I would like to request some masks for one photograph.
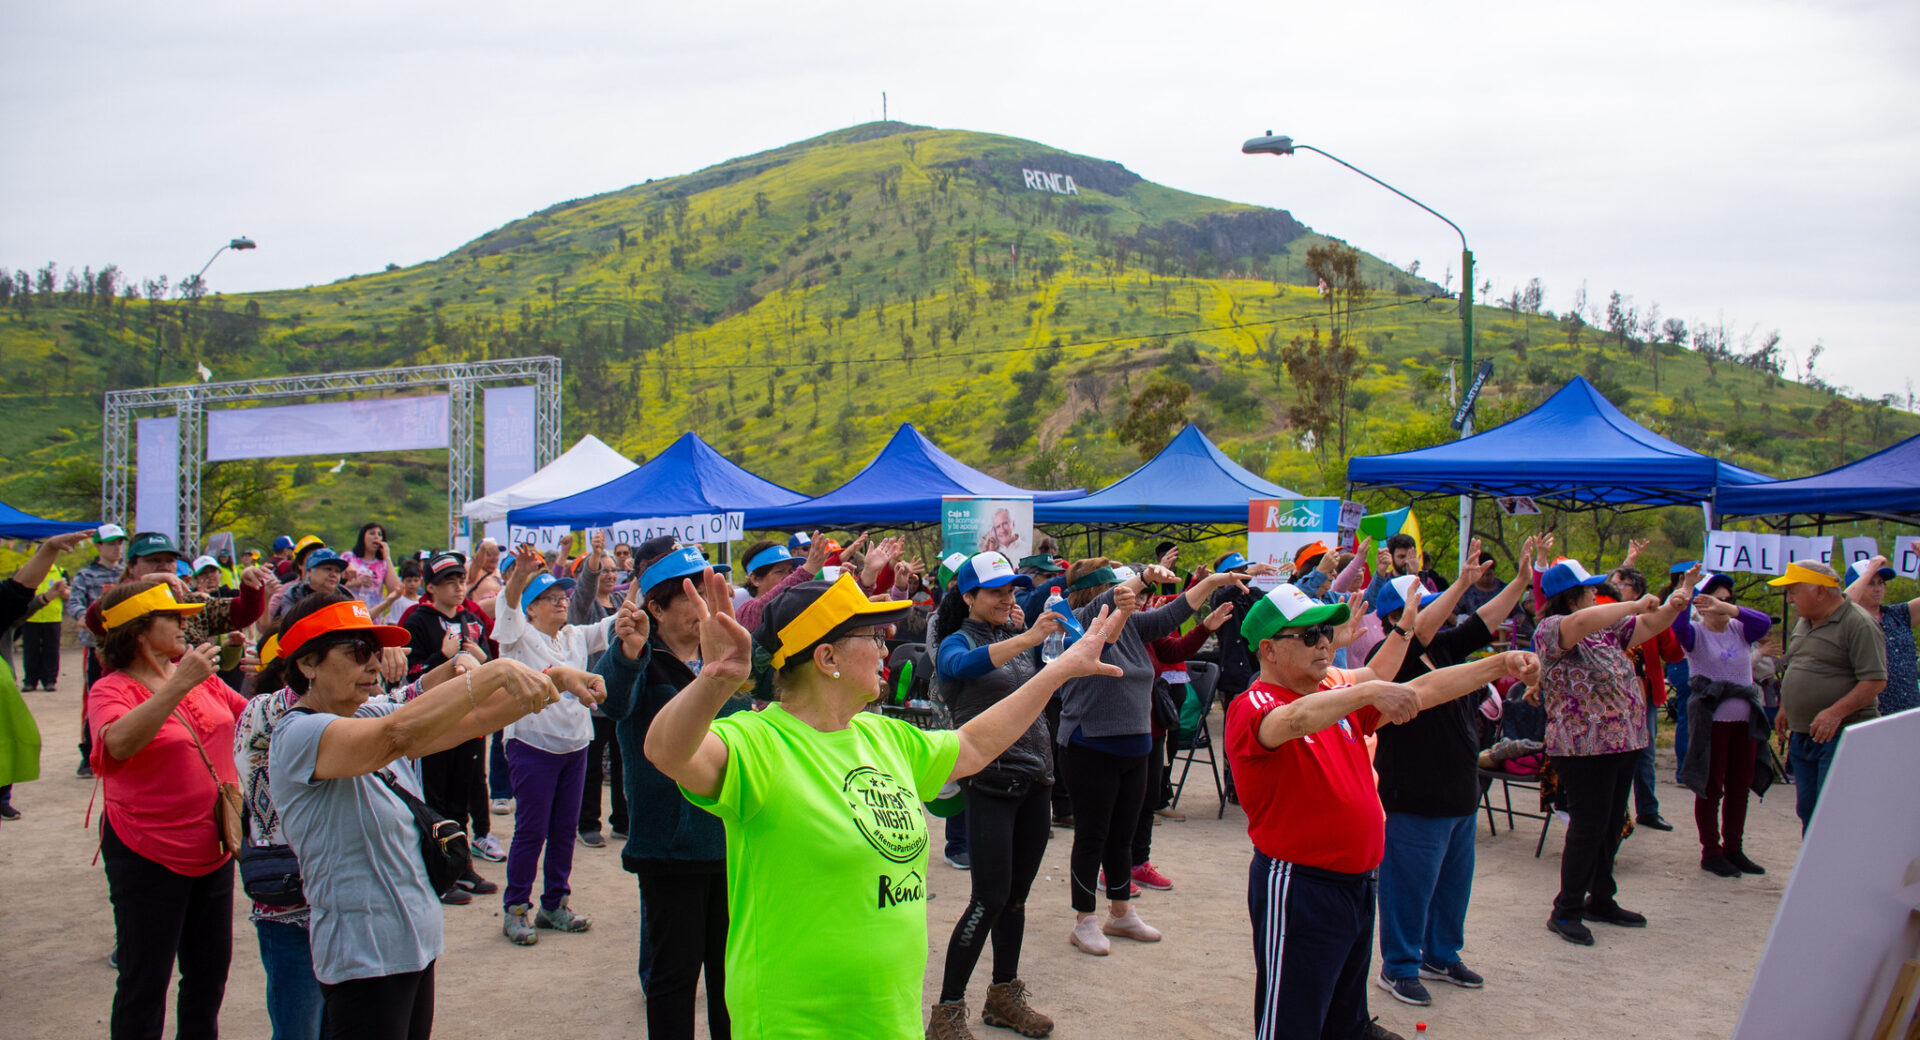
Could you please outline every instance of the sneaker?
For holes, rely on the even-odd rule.
[[[504,862],[506,858],[506,852],[497,839],[493,835],[489,834],[475,839],[469,844],[475,856],[490,862]]]
[[[970,856],[966,850],[943,852],[943,859],[951,868],[963,871],[970,870]]]
[[[492,894],[499,890],[497,883],[492,882],[482,877],[470,868],[465,875],[456,881],[457,890],[475,894]]]
[[[1154,867],[1151,863],[1147,862],[1134,867],[1131,872],[1131,878],[1138,885],[1145,888],[1163,891],[1171,890],[1173,883]]]
[[[445,905],[454,906],[462,906],[472,903],[472,895],[460,888],[456,881],[456,886],[440,897],[440,901]]]
[[[975,1040],[967,1022],[967,1007],[963,999],[955,1001],[936,1003],[931,1010],[930,1018],[925,1034],[926,1040]]]
[[[1110,941],[1103,932],[1096,914],[1079,917],[1070,935],[1070,943],[1083,952],[1097,956],[1107,956],[1110,951]]]
[[[1598,904],[1590,901],[1582,914],[1586,920],[1610,924],[1622,927],[1638,928],[1647,926],[1647,919],[1644,915],[1619,907],[1616,903]]]
[[[581,831],[578,836],[581,844],[591,848],[602,848],[606,846],[605,838],[598,829],[593,831]]]
[[[13,821],[21,819],[23,814],[16,808],[11,805],[0,806],[0,820]]]
[[[490,811],[492,815],[506,815],[511,812],[512,802],[511,798],[495,798],[490,800]]]
[[[612,837],[616,839],[625,840],[630,836],[626,825],[612,825],[609,832]]]
[[[1136,941],[1149,943],[1161,941],[1162,935],[1159,931],[1146,923],[1133,908],[1129,907],[1123,916],[1116,917],[1109,914],[1101,924],[1101,931],[1106,935],[1132,939]]]
[[[117,970],[118,966],[118,951],[117,946],[111,950],[107,959],[109,966]]]
[[[1742,851],[1735,850],[1725,853],[1725,858],[1743,874],[1764,875],[1766,870],[1745,855]]]
[[[1722,855],[1704,856],[1700,863],[1701,869],[1724,878],[1732,878],[1741,876],[1742,871],[1728,856]]]
[[[88,779],[93,778],[94,774],[89,762],[83,759],[76,768],[75,776],[78,778]]]
[[[1391,994],[1395,999],[1407,1004],[1418,1006],[1429,1006],[1432,1002],[1431,996],[1418,977],[1409,977],[1396,979],[1387,977],[1384,971],[1376,977],[1377,984]]]
[[[564,898],[560,906],[552,910],[540,909],[535,916],[534,923],[536,927],[575,933],[588,931],[592,923],[589,917],[573,913]]]
[[[515,945],[530,946],[536,944],[539,938],[531,920],[531,905],[526,903],[508,905],[505,909],[502,929],[505,936]]]
[[[1556,914],[1550,918],[1547,924],[1548,929],[1554,932],[1570,943],[1586,946],[1594,945],[1594,939],[1590,929],[1585,926],[1578,917],[1561,917]]]
[[[1483,977],[1465,966],[1463,962],[1457,961],[1451,966],[1446,968],[1439,968],[1423,963],[1418,972],[1420,978],[1447,982],[1463,988],[1475,989],[1483,987],[1485,981]]]
[[[1636,823],[1659,831],[1672,831],[1676,828],[1657,812],[1637,815],[1635,819]]]
[[[1170,808],[1162,808],[1155,811],[1154,815],[1159,818],[1174,822],[1185,822],[1187,818],[1186,814]]]
[[[1015,1030],[1028,1038],[1049,1037],[1054,1024],[1050,1018],[1034,1010],[1027,1002],[1028,992],[1023,982],[1016,978],[1008,982],[990,985],[982,1019],[987,1025]]]

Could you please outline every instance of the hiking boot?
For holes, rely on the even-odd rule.
[[[502,929],[505,936],[515,945],[530,946],[536,944],[539,938],[531,919],[532,907],[527,903],[509,905],[505,909]]]
[[[1146,923],[1133,908],[1129,907],[1124,915],[1116,917],[1110,914],[1101,924],[1101,929],[1104,934],[1132,939],[1141,942],[1158,942],[1163,937],[1159,931]]]
[[[1700,863],[1701,869],[1724,878],[1739,877],[1742,872],[1739,867],[1732,862],[1730,858],[1724,855],[1704,856]]]
[[[1473,989],[1482,988],[1485,981],[1483,977],[1465,966],[1463,962],[1457,961],[1448,968],[1438,968],[1423,962],[1418,973],[1420,978],[1429,980],[1444,981],[1460,987]]]
[[[1647,926],[1647,919],[1644,915],[1619,907],[1617,903],[1597,903],[1589,901],[1583,913],[1585,920],[1611,924],[1622,927],[1638,928]]]
[[[445,905],[454,906],[462,906],[472,903],[472,895],[459,887],[456,881],[456,886],[440,897],[440,901]]]
[[[1173,883],[1154,867],[1150,861],[1134,867],[1131,872],[1131,879],[1141,887],[1162,891],[1172,890]]]
[[[457,890],[475,894],[491,894],[499,890],[497,884],[480,876],[473,870],[469,868],[465,875],[456,881]]]
[[[602,833],[596,829],[591,831],[580,831],[578,837],[581,844],[591,848],[602,848],[606,846],[606,841]]]
[[[506,858],[506,852],[497,839],[491,834],[475,839],[469,845],[475,857],[492,862],[503,862]]]
[[[1110,951],[1110,941],[1103,932],[1095,914],[1079,917],[1070,935],[1070,942],[1083,952],[1097,956],[1107,956]]]
[[[1578,917],[1561,917],[1557,913],[1547,922],[1547,927],[1568,942],[1585,946],[1591,946],[1595,943],[1591,930],[1586,927]]]
[[[534,921],[536,927],[575,933],[585,932],[591,928],[591,918],[573,912],[567,904],[568,900],[564,899],[558,908],[551,910],[541,908],[536,915]]]
[[[1376,978],[1377,985],[1389,992],[1397,1001],[1416,1006],[1429,1006],[1432,1002],[1431,996],[1418,977],[1409,977],[1396,979],[1388,977],[1383,970]]]
[[[967,1023],[967,1007],[963,999],[935,1004],[932,1009],[925,1035],[928,1040],[975,1040]]]
[[[1010,982],[990,985],[982,1019],[987,1025],[1014,1030],[1027,1037],[1038,1038],[1050,1036],[1054,1022],[1048,1017],[1032,1009],[1027,1000],[1028,991],[1022,981],[1015,979]]]
[[[1767,870],[1749,858],[1741,850],[1732,850],[1725,853],[1725,858],[1743,874],[1764,875]]]

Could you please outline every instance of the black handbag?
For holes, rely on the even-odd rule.
[[[254,903],[274,907],[296,907],[305,903],[300,864],[290,846],[282,844],[257,846],[251,841],[250,827],[251,813],[247,812],[245,821],[247,836],[243,841],[238,859],[242,890]]]
[[[467,833],[461,825],[442,816],[406,789],[388,771],[382,770],[374,774],[401,799],[413,815],[420,837],[420,847],[429,884],[437,896],[444,896],[454,888],[457,881],[470,871],[471,850]]]
[[[970,777],[963,778],[962,782],[972,794],[996,798],[1019,799],[1025,796],[1033,782],[1030,777],[993,765],[989,766]]]
[[[1163,678],[1156,675],[1152,689],[1152,710],[1153,718],[1163,730],[1174,731],[1179,728],[1181,716],[1180,707],[1173,696],[1171,685]]]

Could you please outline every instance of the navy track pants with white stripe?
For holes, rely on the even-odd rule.
[[[1372,875],[1341,875],[1275,860],[1256,851],[1250,867],[1249,900],[1256,968],[1256,1037],[1260,1040],[1356,1040],[1364,1036],[1369,1019],[1366,986],[1370,969],[1375,916],[1376,882]]]

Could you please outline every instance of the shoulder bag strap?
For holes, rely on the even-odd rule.
[[[178,719],[187,730],[213,780],[217,787],[221,782],[208,756],[196,731],[187,716],[181,712],[177,704],[172,714],[174,718]]]

